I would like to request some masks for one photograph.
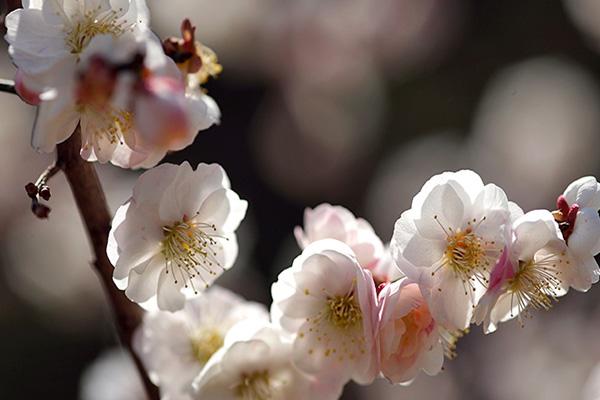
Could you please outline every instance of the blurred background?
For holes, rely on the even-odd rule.
[[[390,239],[394,223],[427,178],[446,169],[473,168],[488,182],[499,184],[525,210],[554,207],[556,197],[570,181],[583,175],[600,175],[600,0],[526,1],[436,0],[149,0],[154,30],[162,37],[178,34],[180,21],[188,16],[197,27],[197,38],[217,52],[225,72],[207,87],[222,109],[222,124],[198,135],[194,145],[168,157],[165,161],[218,162],[225,167],[237,192],[251,204],[239,232],[240,256],[235,267],[218,282],[252,300],[270,303],[270,285],[299,252],[291,230],[302,221],[303,208],[325,202],[343,205],[370,221],[385,242]],[[64,177],[52,178],[51,219],[42,222],[32,215],[23,187],[51,163],[52,156],[37,154],[28,146],[35,110],[15,97],[0,93],[0,399],[77,399],[82,393],[105,379],[128,387],[130,398],[142,400],[128,357],[113,349],[116,343],[101,287],[89,264],[92,254]],[[383,381],[368,387],[347,385],[344,400],[373,399],[600,399],[600,368],[600,286],[587,293],[570,292],[549,313],[536,313],[523,329],[515,322],[504,324],[497,333],[485,337],[477,328],[459,342],[457,359],[448,362],[438,377],[420,376],[411,387],[391,386]],[[98,166],[113,211],[126,200],[139,173],[108,166]],[[12,78],[14,71],[3,42],[0,54],[0,77]],[[1,1],[2,13],[19,2]],[[116,395],[104,391],[98,400],[117,399]]]

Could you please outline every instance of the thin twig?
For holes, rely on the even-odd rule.
[[[0,92],[4,92],[13,94],[17,94],[14,81],[6,79],[0,79]]]
[[[32,202],[31,207],[32,212],[39,218],[42,219],[48,218],[51,208],[40,201],[43,200],[48,201],[51,196],[51,192],[47,183],[49,179],[61,170],[60,166],[55,163],[46,168],[46,169],[38,178],[35,183],[29,182],[25,187],[25,189]]]
[[[85,161],[80,157],[81,139],[80,128],[78,127],[68,140],[57,145],[57,165],[65,174],[73,193],[78,208],[86,227],[89,238],[92,244],[95,257],[94,265],[109,299],[114,314],[117,330],[121,341],[131,353],[144,384],[149,400],[159,400],[160,396],[157,388],[149,379],[140,360],[133,350],[132,343],[133,335],[142,318],[142,311],[140,307],[128,299],[115,285],[112,278],[113,268],[106,254],[106,249],[111,222],[111,218],[102,187],[93,164]]]

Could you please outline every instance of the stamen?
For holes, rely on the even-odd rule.
[[[529,309],[543,310],[547,310],[551,308],[562,287],[562,281],[560,278],[560,272],[557,268],[557,263],[561,263],[565,260],[554,254],[550,254],[542,259],[535,261],[523,262],[519,262],[519,268],[514,277],[506,283],[508,287],[507,291],[511,296],[511,317],[514,317],[512,309],[516,306],[518,310],[518,314],[519,322],[524,326],[523,318],[530,317]]]
[[[327,300],[327,304],[329,308],[328,317],[331,323],[338,328],[345,330],[354,326],[361,321],[361,312],[353,293],[345,296],[336,296]]]
[[[224,342],[223,336],[217,329],[203,329],[196,332],[191,336],[191,344],[193,353],[195,357],[201,364],[205,364],[215,352],[221,348]]]
[[[99,16],[101,8],[99,7],[83,14],[80,19],[72,24],[65,32],[65,42],[68,48],[70,48],[72,54],[79,56],[95,36],[103,34],[110,34],[116,37],[133,28],[136,22],[130,23],[126,20],[119,20],[123,12],[122,7],[118,10],[111,10]]]
[[[270,381],[270,375],[268,370],[264,370],[262,371],[254,372],[250,374],[242,374],[240,382],[234,387],[234,393],[237,398],[244,400],[267,400],[273,398],[273,390]]]
[[[164,238],[162,242],[162,253],[165,259],[167,274],[170,270],[177,285],[176,270],[180,274],[186,288],[190,284],[195,293],[199,293],[192,280],[199,277],[207,288],[209,284],[200,272],[204,271],[210,275],[216,275],[218,270],[224,270],[217,258],[220,244],[214,238],[225,238],[216,233],[216,226],[185,219],[163,229]]]
[[[486,218],[485,216],[478,221],[475,219],[468,221],[466,229],[460,229],[454,230],[450,227],[443,227],[436,214],[434,218],[446,235],[447,244],[442,261],[431,273],[433,277],[442,267],[449,267],[453,272],[463,283],[466,295],[471,291],[475,290],[477,281],[484,286],[487,286],[488,280],[486,273],[496,259],[501,251],[495,247],[495,241],[486,241],[476,234],[476,231],[480,225]]]

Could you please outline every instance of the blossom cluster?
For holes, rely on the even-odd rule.
[[[224,242],[212,242],[202,233],[210,226],[223,237],[235,240],[233,231],[244,215],[245,203],[231,191],[221,168],[200,164],[195,172],[187,163],[180,166],[166,164],[145,173],[136,186],[132,199],[118,211],[108,251],[115,263],[115,280],[126,279],[127,296],[146,305],[150,299],[158,296],[158,310],[151,307],[136,338],[137,349],[164,399],[299,399],[304,398],[337,399],[348,380],[367,385],[380,376],[395,384],[409,384],[422,371],[433,376],[442,369],[445,357],[454,357],[456,341],[473,324],[483,325],[484,333],[494,332],[499,323],[516,317],[522,322],[534,309],[547,309],[570,288],[585,292],[598,280],[600,270],[593,257],[600,251],[600,184],[591,176],[573,182],[557,200],[557,211],[536,210],[525,213],[494,184],[484,185],[480,177],[471,171],[446,172],[431,178],[414,198],[411,207],[398,218],[390,244],[384,244],[368,222],[340,206],[322,204],[305,212],[304,225],[293,231],[302,251],[271,287],[273,301],[269,311],[215,286],[198,295],[200,281],[205,286],[214,279],[201,277],[212,270],[208,261],[228,259]],[[221,190],[219,208],[202,203]],[[192,207],[173,208],[176,203]],[[169,271],[180,284],[168,278]],[[216,182],[223,187],[210,189]],[[139,287],[146,292],[139,298]],[[160,300],[164,296],[178,301]]]
[[[180,150],[192,143],[197,133],[220,121],[220,111],[214,100],[203,92],[201,85],[221,71],[215,53],[195,40],[195,29],[187,19],[182,25],[182,39],[171,38],[162,43],[149,28],[149,12],[144,0],[67,0],[45,1],[23,0],[23,7],[8,14],[5,21],[10,55],[17,69],[16,88],[23,100],[39,107],[32,135],[32,146],[39,151],[51,152],[57,144],[67,140],[79,124],[81,131],[81,156],[88,161],[110,162],[124,168],[148,168],[157,164],[168,151]]]
[[[338,399],[347,381],[365,385],[381,377],[394,384],[410,384],[422,371],[433,376],[441,371],[445,357],[455,356],[457,340],[474,324],[482,326],[485,333],[494,332],[502,322],[517,318],[521,323],[534,310],[547,310],[571,288],[585,292],[600,279],[600,269],[594,258],[600,251],[600,185],[593,176],[573,181],[557,199],[556,210],[522,211],[496,184],[485,184],[474,171],[444,172],[429,179],[396,222],[390,243],[381,240],[368,222],[340,206],[324,204],[305,211],[304,225],[293,230],[301,252],[273,283],[270,310],[212,284],[235,263],[238,251],[236,232],[249,206],[233,189],[224,168],[216,164],[164,164],[153,168],[168,151],[182,149],[193,141],[197,132],[219,122],[219,108],[201,86],[221,71],[214,52],[195,40],[195,29],[187,19],[181,26],[182,38],[170,38],[162,42],[149,30],[148,10],[143,0],[23,0],[23,7],[6,16],[8,50],[17,68],[16,89],[24,100],[39,107],[32,140],[34,148],[48,153],[80,128],[83,158],[129,168],[151,168],[140,176],[129,199],[116,211],[108,238],[107,255],[114,268],[113,280],[129,299],[148,310],[135,334],[134,347],[164,400],[219,399]]]

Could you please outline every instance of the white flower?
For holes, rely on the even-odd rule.
[[[77,78],[72,87],[68,85],[57,89],[57,98],[52,101],[42,102],[34,130],[34,139],[46,140],[60,134],[60,130],[51,130],[57,126],[50,122],[68,116],[81,124],[82,145],[81,156],[88,161],[110,162],[124,168],[152,167],[165,156],[167,150],[185,147],[173,145],[178,141],[185,140],[189,130],[186,111],[184,88],[175,65],[162,53],[158,39],[149,32],[146,36],[135,37],[127,33],[116,39],[106,34],[94,38],[83,53],[77,71]],[[48,119],[46,111],[57,100],[67,106]],[[163,138],[151,137],[144,129],[149,124],[162,130]],[[52,140],[46,142],[47,150],[53,146]],[[139,107],[151,103],[154,107]]]
[[[313,209],[306,208],[304,214],[304,228],[297,226],[294,231],[299,246],[303,249],[311,243],[323,239],[336,239],[348,245],[353,250],[360,265],[364,268],[373,268],[384,256],[384,245],[374,231],[370,224],[364,219],[355,217],[350,211],[343,207],[324,203]]]
[[[86,369],[81,377],[80,388],[80,400],[146,400],[147,398],[145,390],[137,369],[130,355],[122,349],[114,349],[105,352]]]
[[[573,265],[565,272],[570,286],[579,291],[588,291],[592,284],[599,282],[600,268],[593,257],[600,252],[600,218],[599,214],[600,204],[600,186],[595,177],[587,176],[573,182],[568,186],[563,195],[559,197],[557,202],[558,210],[554,212],[554,216],[561,229],[562,235],[568,246],[568,253]]]
[[[416,377],[421,369],[429,375],[436,375],[442,368],[444,357],[444,350],[440,328],[433,318],[425,301],[422,296],[418,286],[405,279],[389,285],[382,290],[379,296],[381,307],[381,316],[378,334],[381,373],[392,383],[399,383],[408,384]]]
[[[223,346],[226,334],[233,325],[242,320],[249,319],[268,321],[269,314],[263,305],[246,301],[233,293],[214,285],[200,296],[187,301],[183,309],[174,313],[160,311],[147,313],[142,324],[136,333],[134,346],[152,380],[160,388],[162,395],[174,399],[191,394],[191,385],[211,356]]]
[[[432,177],[414,198],[411,209],[404,212],[396,223],[391,248],[397,265],[407,277],[419,285],[435,320],[450,331],[465,329],[469,325],[473,308],[484,289],[490,269],[497,261],[503,247],[505,224],[510,223],[510,207],[503,190],[492,184],[484,185],[477,173],[467,170],[448,172]]]
[[[131,300],[140,303],[156,298],[158,309],[173,311],[183,308],[186,297],[190,297],[205,289],[225,270],[231,267],[237,255],[237,242],[235,232],[246,212],[247,203],[231,190],[229,181],[223,169],[217,164],[199,164],[195,172],[187,162],[180,165],[164,164],[142,174],[135,185],[131,199],[117,210],[109,237],[107,253],[115,268],[113,277],[120,288],[126,288],[126,294]]]
[[[331,239],[325,239],[311,244],[294,261],[292,266],[282,272],[272,287],[273,303],[271,313],[273,321],[294,336],[293,360],[296,366],[305,372],[315,374],[328,372],[335,373],[340,380],[352,379],[363,384],[369,383],[374,379],[376,372],[376,357],[373,353],[374,343],[374,332],[377,322],[377,302],[373,280],[370,272],[360,267],[351,249],[341,242]]]
[[[508,240],[502,255],[492,271],[486,293],[480,300],[473,317],[475,323],[479,324],[483,323],[484,333],[495,332],[498,323],[517,317],[522,321],[522,316],[529,308],[538,309],[549,309],[554,298],[564,295],[568,286],[565,282],[565,274],[571,266],[571,262],[566,253],[567,249],[551,213],[546,210],[534,210],[514,220],[511,233],[512,239]]]
[[[6,16],[5,22],[7,29],[5,38],[10,45],[9,53],[18,69],[30,77],[42,77],[47,78],[41,82],[47,86],[56,86],[53,82],[73,79],[69,75],[73,70],[81,55],[93,38],[98,35],[107,34],[118,37],[127,32],[139,33],[148,29],[149,12],[144,0],[26,0],[22,2],[23,8],[15,10]]]
[[[240,338],[229,346],[225,347],[215,354],[202,373],[193,384],[196,389],[195,398],[199,400],[257,400],[261,399],[278,400],[299,400],[308,399],[331,400],[337,399],[341,394],[342,384],[329,380],[320,380],[315,377],[302,372],[295,368],[291,361],[292,353],[292,344],[286,341],[274,327],[266,326],[249,338]]]
[[[49,0],[42,2],[28,2],[25,7],[10,14],[7,38],[18,72],[19,92],[24,100],[40,104],[32,138],[33,148],[50,153],[56,144],[66,140],[80,122],[82,139],[82,157],[89,161],[109,162],[127,168],[152,167],[169,151],[182,149],[192,143],[198,132],[218,122],[219,111],[214,100],[204,94],[189,90],[186,84],[187,79],[163,50],[160,42],[148,29],[147,7],[143,1],[73,0],[54,1]],[[42,47],[49,53],[29,54],[30,49]],[[39,25],[31,35],[32,21]]]

